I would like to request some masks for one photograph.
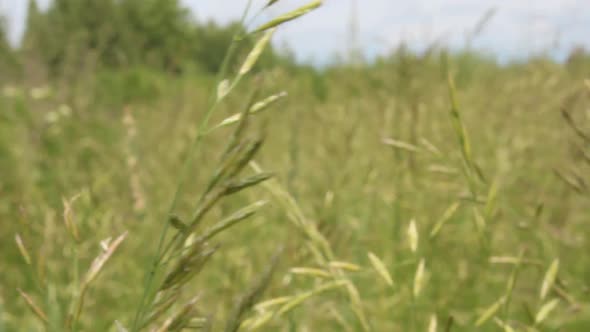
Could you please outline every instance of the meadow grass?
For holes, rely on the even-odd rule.
[[[90,75],[68,89],[53,81],[42,87],[7,82],[0,98],[1,243],[0,331],[176,331],[192,329],[219,331],[587,331],[590,325],[590,245],[588,241],[590,97],[589,73],[541,59],[500,67],[466,53],[454,55],[442,50],[418,56],[399,51],[390,61],[360,68],[340,66],[315,75],[280,68],[253,73],[253,66],[277,26],[317,7],[314,2],[253,29],[259,42],[237,68],[222,67],[217,77],[171,76],[139,69],[104,74],[115,80],[139,73],[142,84],[127,89],[148,87],[146,96],[124,103],[110,96],[99,75]]]

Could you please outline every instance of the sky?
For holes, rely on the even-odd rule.
[[[501,61],[524,58],[531,55],[546,54],[562,61],[574,46],[582,45],[590,50],[590,0],[414,0],[410,1],[384,0],[326,0],[321,8],[296,22],[287,24],[280,29],[273,42],[279,47],[286,46],[293,50],[298,60],[321,64],[336,58],[346,56],[352,48],[362,49],[365,57],[369,60],[379,55],[386,54],[403,42],[418,51],[435,42],[459,49],[466,47],[468,36],[472,34],[479,21],[488,13],[494,13],[481,32],[468,43],[471,47],[493,55]],[[202,21],[211,19],[223,23],[238,19],[245,8],[247,0],[180,0],[184,5],[191,10],[196,18]],[[27,0],[0,0],[0,10],[7,18],[11,40],[16,44],[22,34],[26,12]],[[261,14],[253,25],[305,4],[311,0],[279,0],[276,4]],[[254,8],[259,8],[269,0],[254,0]],[[36,0],[42,8],[46,8],[51,0]]]

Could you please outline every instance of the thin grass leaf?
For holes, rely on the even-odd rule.
[[[393,286],[393,280],[386,266],[374,253],[370,252],[367,254],[372,265],[375,270],[386,282],[389,286]]]
[[[315,0],[306,5],[303,6],[295,10],[288,13],[282,15],[256,28],[253,32],[254,33],[262,32],[263,31],[274,28],[287,22],[298,18],[316,9],[322,5],[323,1],[319,0]]]
[[[267,8],[271,6],[280,0],[269,0],[265,6],[263,7]]]
[[[485,218],[489,219],[492,217],[496,203],[498,191],[499,184],[497,178],[492,184],[490,187],[487,195],[486,204],[484,211]]]
[[[48,324],[49,322],[47,315],[34,301],[30,296],[19,288],[17,290],[19,293],[24,299],[28,306],[38,319],[40,319],[44,324]]]
[[[540,300],[544,300],[547,295],[554,284],[557,277],[558,272],[559,268],[559,259],[555,259],[551,264],[547,271],[543,280],[542,286],[540,292]]]

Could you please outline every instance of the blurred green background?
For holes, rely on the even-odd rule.
[[[519,331],[586,331],[590,329],[590,139],[590,53],[576,48],[563,63],[541,56],[501,65],[489,57],[470,50],[451,51],[435,46],[419,54],[402,46],[370,63],[342,62],[318,68],[296,62],[290,52],[268,47],[252,73],[219,107],[210,123],[217,123],[242,109],[255,88],[262,97],[286,91],[289,97],[251,120],[249,131],[266,139],[257,161],[264,169],[275,171],[277,180],[296,200],[304,213],[328,240],[338,260],[360,265],[362,270],[351,274],[373,331],[427,331],[434,314],[441,332],[452,316],[452,331],[510,331],[490,320],[475,328],[478,318],[510,289],[510,303],[492,315]],[[182,164],[218,81],[217,74],[234,35],[244,30],[239,23],[224,25],[193,20],[176,0],[56,0],[43,12],[30,0],[26,31],[20,47],[9,46],[5,32],[0,35],[0,331],[41,331],[45,329],[16,289],[28,293],[48,316],[56,332],[63,323],[81,277],[100,250],[100,241],[128,231],[129,235],[89,291],[81,321],[83,331],[116,331],[115,319],[127,326],[133,317],[142,292],[142,280],[153,255]],[[223,322],[235,300],[266,267],[278,244],[286,246],[264,300],[299,293],[319,284],[317,279],[290,273],[291,267],[314,266],[305,239],[288,220],[287,213],[264,188],[256,188],[214,207],[210,221],[262,198],[272,202],[251,219],[222,234],[214,241],[222,246],[190,288],[203,293],[202,311]],[[308,300],[260,329],[270,331],[362,331],[362,327],[342,293],[327,292]],[[224,127],[205,137],[199,157],[190,168],[175,214],[189,215],[232,131]],[[471,159],[467,158],[454,121],[447,74],[453,76],[461,122],[469,138]],[[235,73],[256,41],[255,36],[246,35],[228,66]],[[558,259],[560,268],[548,296],[541,300],[538,296],[550,264]],[[76,196],[70,216],[79,227],[79,240],[72,239],[64,224],[64,203]],[[370,264],[369,251],[381,258],[394,282],[390,288]],[[416,268],[424,258],[425,278],[419,297],[414,293]],[[560,300],[544,321],[535,323],[535,316],[550,299]],[[419,239],[415,253],[408,230],[413,219]]]

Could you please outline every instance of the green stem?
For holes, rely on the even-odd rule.
[[[210,105],[199,126],[197,134],[190,144],[187,155],[184,161],[179,178],[176,185],[176,189],[169,207],[169,214],[171,214],[175,208],[182,190],[184,181],[194,156],[198,154],[201,141],[210,119],[212,115],[222,100],[217,98],[213,92],[211,99]],[[158,267],[163,256],[162,252],[169,227],[169,223],[165,221],[158,244],[156,254],[144,282],[144,289],[133,323],[131,330],[133,332],[139,332],[148,298],[152,296],[155,279]],[[217,86],[226,74],[231,59],[236,50],[240,39],[238,38],[239,30],[234,34],[233,41],[225,55],[222,65],[216,79]],[[240,22],[240,30],[252,5],[252,0],[249,0]],[[234,87],[237,83],[238,82],[234,82]]]

